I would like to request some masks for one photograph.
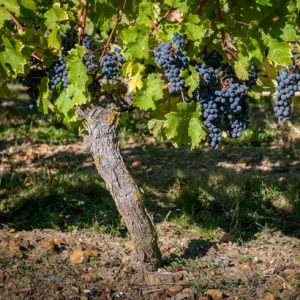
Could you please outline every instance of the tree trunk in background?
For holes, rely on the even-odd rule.
[[[152,271],[156,270],[160,265],[161,261],[161,255],[157,241],[157,234],[149,216],[147,214],[144,207],[141,194],[138,187],[126,168],[119,150],[118,144],[117,127],[119,114],[114,105],[112,104],[106,107],[95,107],[85,113],[85,124],[87,129],[91,152],[94,158],[97,169],[100,175],[104,179],[107,188],[110,192],[129,232],[136,249],[138,268],[142,268],[146,267],[147,270]]]

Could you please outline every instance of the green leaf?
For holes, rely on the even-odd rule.
[[[49,88],[49,80],[47,77],[43,77],[45,78],[42,78],[40,83],[38,87],[39,93],[39,95],[37,103],[38,107],[44,114],[48,114],[50,107],[53,111],[53,104],[49,101],[50,97]]]
[[[156,108],[155,102],[151,96],[147,95],[142,91],[138,91],[134,98],[134,105],[140,109],[145,110],[145,111],[150,109],[155,110]]]
[[[154,73],[148,75],[146,83],[146,94],[153,98],[156,102],[157,101],[162,99],[164,95],[163,90],[164,92],[164,84],[161,80],[160,78],[160,74],[154,74]]]
[[[130,61],[124,65],[124,72],[128,79],[128,87],[129,93],[133,93],[137,90],[143,87],[143,83],[142,79],[145,66],[139,63],[135,63],[134,61]]]
[[[164,126],[165,120],[155,119],[151,119],[148,123],[148,127],[150,131],[153,135],[156,138],[161,139],[163,138]]]
[[[18,17],[20,14],[20,8],[19,4],[17,0],[0,0],[0,6],[2,6],[3,5],[6,9],[12,13],[14,13],[14,15]]]
[[[271,0],[256,0],[257,3],[263,6],[272,6]]]
[[[188,135],[191,139],[191,148],[193,149],[197,147],[206,137],[206,132],[204,127],[203,124],[199,118],[195,117],[194,117],[190,119],[188,129]]]
[[[199,85],[199,81],[200,77],[198,72],[196,71],[194,67],[190,65],[188,70],[184,70],[181,74],[185,81],[185,85],[189,87],[188,92],[188,96],[191,97],[193,96],[193,93],[195,90]]]
[[[8,11],[5,8],[0,6],[0,30],[4,25],[5,21],[10,19],[10,15]]]
[[[186,23],[185,24],[184,28],[187,34],[188,38],[198,42],[201,41],[205,34],[207,30],[206,26],[203,24],[198,25],[200,20],[199,17],[196,15],[189,15],[189,16]]]
[[[139,108],[143,110],[148,110],[150,109],[155,110],[156,106],[155,102],[162,99],[164,95],[163,91],[164,89],[164,85],[162,81],[160,79],[160,75],[158,74],[149,74],[146,81],[146,87],[138,92],[135,97],[134,104]]]
[[[234,68],[237,76],[239,79],[246,80],[249,78],[248,69],[249,62],[249,58],[244,56],[240,55],[240,60],[235,62],[234,64]]]
[[[282,34],[280,36],[281,39],[288,42],[297,41],[299,40],[299,36],[296,31],[296,27],[295,26],[290,24],[286,24],[284,28],[282,30]]]
[[[58,34],[59,28],[59,22],[68,20],[68,15],[66,11],[61,8],[59,3],[55,3],[52,8],[48,10],[45,14],[46,19],[45,24],[47,28],[50,32],[48,38],[48,44],[50,48],[59,49],[60,47],[60,40]]]
[[[262,36],[264,42],[269,49],[268,57],[271,62],[281,65],[289,65],[291,62],[291,58],[292,56],[289,45],[285,42],[284,41],[280,41],[271,37],[272,36],[263,33]]]
[[[16,40],[10,40],[6,37],[4,36],[2,37],[4,46],[5,46],[4,51],[0,52],[0,63],[7,74],[9,76],[14,78],[16,77],[18,73],[24,73],[24,67],[26,63],[26,58],[22,55],[21,51],[24,47],[22,43]]]
[[[85,47],[79,45],[76,49],[72,49],[69,53],[69,55],[66,60],[68,69],[69,70],[68,77],[70,84],[71,85],[78,88],[82,90],[86,90],[87,86],[91,83],[89,76],[87,74],[87,69],[84,63],[83,62],[83,57],[85,54]]]
[[[199,129],[199,125],[194,119],[191,124],[190,122],[192,118],[199,118],[201,114],[201,111],[199,103],[195,104],[196,103],[190,103],[182,102],[177,104],[177,110],[169,113],[165,115],[166,120],[164,124],[164,131],[167,138],[172,141],[175,146],[188,143],[189,137],[193,137],[192,146],[194,148],[197,142],[204,133],[203,132],[199,133],[193,131]],[[203,128],[200,130],[203,131]]]
[[[21,6],[22,6],[29,10],[36,10],[36,6],[34,1],[32,0],[21,0],[20,2]]]
[[[7,98],[11,96],[11,93],[7,86],[5,82],[3,82],[1,83],[0,81],[0,98],[4,99],[2,98]]]

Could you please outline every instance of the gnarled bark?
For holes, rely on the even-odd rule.
[[[119,113],[114,105],[111,104],[104,107],[97,106],[85,112],[85,124],[88,131],[88,136],[91,152],[94,158],[97,169],[100,175],[104,179],[107,188],[110,192],[123,219],[135,246],[138,266],[146,269],[150,271],[156,270],[159,266],[161,261],[161,254],[157,242],[157,234],[149,216],[147,214],[143,205],[142,196],[136,184],[126,168],[119,150],[117,133],[118,117]]]

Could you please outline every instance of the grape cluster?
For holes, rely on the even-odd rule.
[[[249,79],[245,81],[245,83],[248,87],[252,87],[256,85],[256,82],[258,78],[258,70],[255,64],[251,64],[251,65],[248,71]]]
[[[83,38],[83,45],[86,49],[86,54],[85,54],[83,59],[85,64],[87,67],[89,72],[93,72],[98,70],[98,63],[95,56],[93,52],[94,48],[93,42],[90,36],[86,34],[85,34]]]
[[[297,90],[300,89],[300,74],[294,73],[289,73],[287,69],[284,67],[279,70],[278,75],[276,79],[277,83],[276,90],[277,92],[274,98],[274,110],[275,114],[279,121],[285,122],[290,119],[290,107],[292,98]]]
[[[174,47],[171,41],[166,43],[159,44],[154,50],[155,59],[158,65],[164,68],[164,73],[167,78],[170,85],[169,88],[169,93],[173,93],[178,92],[183,90],[184,86],[184,80],[180,76],[180,72],[184,70],[188,63],[187,52],[185,51],[181,51],[181,49],[184,45],[186,40],[186,34],[181,35],[175,31],[173,38]]]
[[[68,29],[65,34],[62,34],[61,37],[63,49],[63,54],[66,54],[69,50],[73,49],[75,45],[78,41],[78,32],[77,30],[73,31],[70,29]]]
[[[63,88],[66,90],[67,89],[69,84],[68,77],[68,70],[67,68],[65,59],[62,57],[60,57],[58,61],[53,64],[49,71],[50,87],[53,90],[57,87],[60,82],[64,83],[63,84]]]
[[[233,138],[237,138],[241,136],[244,129],[248,127],[249,120],[248,113],[248,108],[246,102],[246,96],[249,89],[245,84],[240,82],[234,77],[228,77],[223,83],[223,87],[216,91],[216,101],[220,101],[221,105],[221,109],[224,115],[225,121],[229,130],[230,136]]]
[[[222,56],[218,51],[214,50],[211,51],[206,53],[204,57],[204,62],[208,65],[216,69],[221,67],[223,57]]]
[[[222,137],[222,120],[224,121],[231,137],[233,138],[237,138],[241,136],[244,129],[248,128],[249,120],[249,111],[247,103],[246,104],[247,93],[249,89],[245,82],[238,80],[231,65],[221,63],[222,56],[215,51],[206,54],[204,58],[206,63],[194,66],[200,76],[200,81],[199,86],[195,91],[194,95],[196,100],[200,102],[203,112],[203,122],[209,132],[210,146],[215,149],[220,146]],[[218,74],[222,79],[219,84]],[[250,77],[251,80],[255,81],[256,77]]]
[[[28,74],[23,78],[21,79],[22,85],[28,87],[28,92],[30,99],[29,108],[31,109],[35,107],[36,105],[36,101],[38,97],[39,92],[38,89],[38,84],[39,86],[41,80],[46,74],[45,70],[41,68],[40,62],[34,58],[30,56],[30,70]]]
[[[108,79],[112,79],[116,77],[118,72],[122,66],[125,61],[124,57],[122,56],[121,51],[119,48],[115,48],[114,51],[108,52],[104,55],[100,64],[101,68],[102,68],[102,72]]]
[[[196,65],[195,68],[199,74],[201,79],[199,87],[196,89],[195,94],[196,100],[200,102],[203,112],[203,122],[209,132],[210,142],[211,147],[214,149],[218,148],[221,142],[221,116],[218,103],[215,100],[215,93],[217,89],[217,79],[218,70],[208,66],[205,63],[200,65]]]

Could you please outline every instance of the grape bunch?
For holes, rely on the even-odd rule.
[[[63,86],[63,87],[65,90],[67,89],[69,84],[68,77],[68,71],[64,57],[61,56],[58,61],[53,64],[49,71],[50,87],[53,90],[57,87],[60,82],[62,82]]]
[[[154,49],[154,53],[155,59],[158,65],[164,69],[165,76],[166,76],[170,85],[169,88],[169,93],[173,93],[178,92],[183,90],[184,86],[184,80],[180,76],[180,72],[184,70],[188,63],[187,52],[185,51],[181,51],[181,49],[184,45],[186,40],[186,35],[184,34],[180,35],[179,33],[175,32],[173,38],[174,47],[171,41],[164,43],[160,44]]]
[[[217,89],[218,77],[217,79],[218,70],[208,66],[205,63],[200,65],[195,65],[195,69],[199,74],[201,79],[198,87],[195,92],[195,96],[196,100],[200,102],[203,112],[203,122],[207,129],[209,133],[210,141],[210,146],[214,149],[218,148],[221,142],[221,116],[220,112],[219,105],[216,101],[215,93]]]
[[[36,101],[38,97],[39,92],[38,89],[38,84],[39,86],[41,80],[46,74],[45,70],[42,67],[40,62],[36,59],[31,56],[30,59],[30,70],[28,74],[23,78],[21,79],[22,85],[28,87],[28,93],[30,97],[29,109],[30,108],[31,109],[36,106]]]
[[[251,64],[251,65],[248,71],[249,79],[245,81],[245,83],[249,88],[254,86],[256,85],[256,81],[258,78],[258,70],[255,64]]]
[[[248,128],[249,122],[249,110],[246,101],[249,88],[246,84],[246,82],[241,81],[237,78],[231,64],[222,64],[222,56],[215,51],[206,54],[204,58],[206,63],[194,66],[200,77],[199,87],[194,92],[195,99],[200,102],[203,113],[202,117],[209,134],[210,145],[214,150],[220,146],[222,137],[222,123],[224,122],[232,138],[237,138],[241,136],[244,129]],[[250,77],[251,80],[255,81],[256,77]],[[219,80],[219,75],[221,78],[221,83]]]
[[[114,48],[114,51],[108,52],[104,55],[100,64],[101,68],[102,68],[102,72],[108,79],[112,79],[116,77],[118,72],[121,68],[125,60],[119,48]]]
[[[61,37],[63,49],[63,54],[65,54],[70,50],[74,48],[76,43],[78,42],[78,32],[77,30],[73,31],[70,29],[68,29],[65,34],[62,34]]]
[[[240,82],[234,77],[230,77],[225,79],[223,83],[223,87],[216,91],[216,101],[219,101],[221,105],[221,109],[231,137],[233,138],[237,138],[241,136],[244,129],[248,128],[248,123],[249,118],[248,113],[248,107],[246,103],[246,96],[249,89],[245,84]]]
[[[85,34],[83,38],[83,45],[86,49],[86,53],[84,56],[84,62],[87,67],[89,72],[93,72],[98,70],[98,63],[96,58],[93,52],[94,48],[93,42],[90,36],[86,34]]]
[[[218,51],[214,50],[211,51],[206,53],[204,57],[204,62],[208,65],[216,69],[220,68],[221,66],[223,57],[222,56]]]
[[[289,73],[287,69],[284,67],[279,70],[278,75],[276,78],[277,83],[276,90],[277,92],[274,98],[274,110],[275,114],[279,121],[285,122],[290,119],[290,109],[292,98],[297,90],[300,89],[300,74],[294,73]]]

